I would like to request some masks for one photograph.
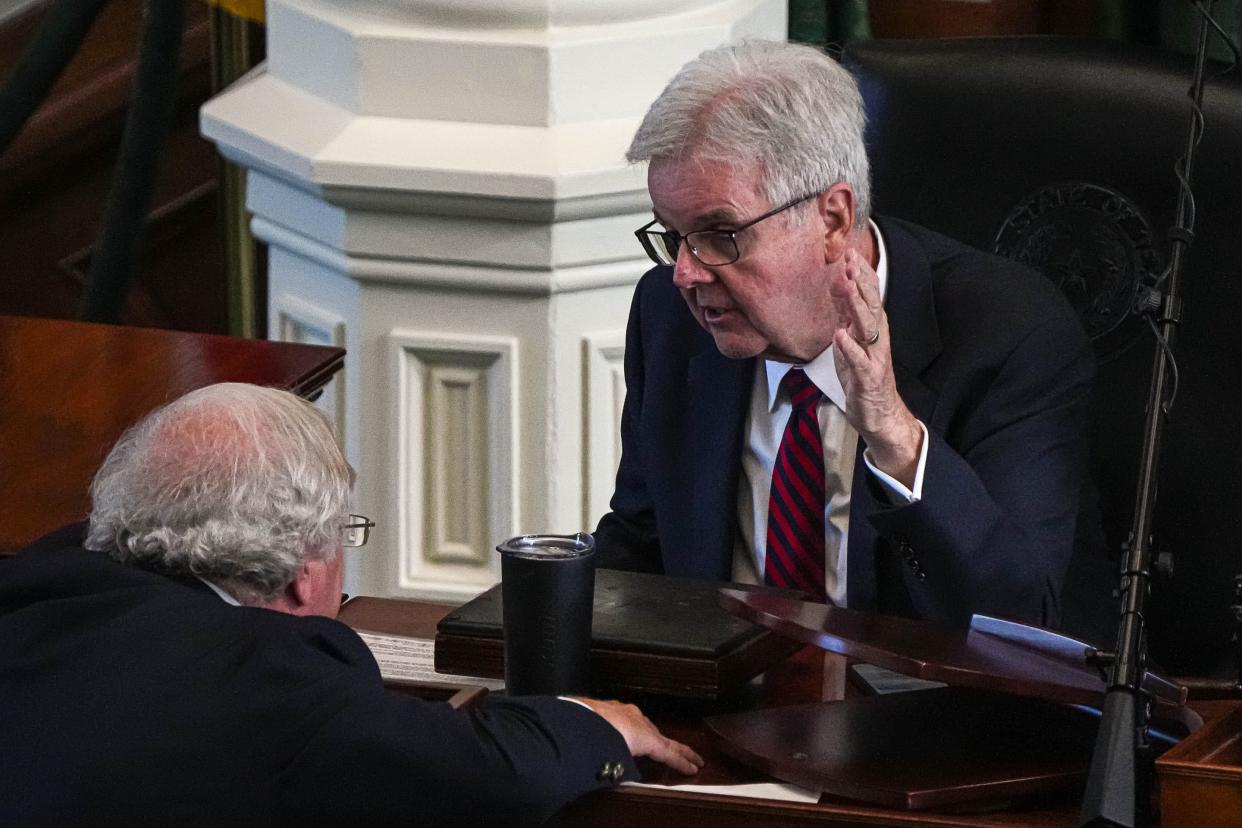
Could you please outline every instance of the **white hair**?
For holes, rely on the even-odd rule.
[[[825,189],[838,182],[848,183],[856,196],[856,228],[864,227],[870,214],[869,171],[864,141],[865,113],[858,86],[848,71],[825,53],[808,46],[772,41],[752,40],[708,50],[683,67],[649,108],[625,156],[631,162],[690,159],[736,165],[739,161],[757,163],[764,177],[759,186],[775,206]]]
[[[109,453],[93,482],[88,548],[109,552],[115,559],[170,574],[199,576],[228,590],[244,603],[261,603],[277,596],[295,577],[306,558],[330,559],[338,553],[348,511],[353,473],[337,446],[328,421],[309,403],[283,390],[226,382],[196,390],[151,413],[125,433]]]

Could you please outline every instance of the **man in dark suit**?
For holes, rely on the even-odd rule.
[[[648,182],[656,219],[637,233],[656,266],[640,280],[631,311],[625,357],[627,392],[622,425],[623,450],[612,507],[595,532],[601,565],[696,577],[757,581],[800,589],[822,601],[962,625],[976,611],[1055,626],[1085,474],[1085,414],[1094,365],[1085,335],[1068,305],[1048,281],[1014,263],[973,250],[912,224],[870,216],[862,101],[850,74],[816,49],[788,44],[752,42],[708,51],[682,69],[652,106],[630,146],[630,161],[649,161]]]
[[[632,756],[646,755],[689,774],[702,764],[695,752],[662,736],[636,708],[614,702],[544,697],[494,700],[468,713],[384,691],[375,660],[357,634],[333,619],[339,609],[343,547],[365,544],[370,522],[347,512],[353,475],[322,416],[311,405],[284,391],[228,383],[198,390],[149,416],[117,442],[93,482],[90,527],[68,526],[0,565],[0,825],[122,824],[537,824],[581,793],[637,776]]]

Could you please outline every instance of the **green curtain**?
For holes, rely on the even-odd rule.
[[[1092,34],[1097,36],[1143,43],[1185,53],[1194,53],[1200,17],[1193,4],[1187,0],[1160,0],[1156,3],[1135,3],[1124,0],[1095,0],[1092,10]],[[1217,0],[1213,8],[1213,16],[1223,29],[1237,41],[1242,30],[1242,0]],[[1231,60],[1232,52],[1218,36],[1209,37],[1209,56],[1221,60]]]
[[[1185,0],[1160,0],[1158,26],[1159,44],[1167,48],[1192,54],[1196,47],[1200,16],[1191,4]],[[1216,0],[1212,13],[1215,20],[1237,44],[1242,33],[1242,0]],[[1209,34],[1209,57],[1221,60],[1232,60],[1232,52],[1218,35]]]
[[[820,46],[837,53],[843,45],[854,40],[871,38],[867,10],[867,0],[788,0],[789,40]]]

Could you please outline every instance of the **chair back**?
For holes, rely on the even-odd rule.
[[[1058,284],[1079,312],[1097,353],[1098,373],[1090,420],[1091,465],[1113,570],[1131,525],[1155,339],[1147,322],[1129,311],[1139,287],[1157,285],[1168,261],[1167,231],[1173,221],[1179,191],[1173,165],[1183,152],[1189,126],[1191,58],[1118,42],[1031,37],[863,42],[849,46],[842,58],[858,79],[868,111],[867,135],[875,212],[915,221],[966,243],[1024,261]],[[1154,549],[1174,554],[1173,575],[1155,580],[1147,618],[1151,655],[1169,671],[1208,674],[1230,665],[1232,578],[1242,571],[1242,511],[1238,484],[1242,447],[1242,323],[1242,81],[1236,73],[1209,80],[1203,102],[1206,129],[1192,168],[1197,233],[1182,270],[1183,321],[1176,338],[1177,392],[1161,453]],[[1076,553],[1066,597],[1088,578],[1094,562],[1085,541]],[[1107,616],[1115,618],[1120,604],[1105,596]]]

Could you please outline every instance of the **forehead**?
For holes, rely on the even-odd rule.
[[[684,232],[714,221],[736,221],[748,218],[767,202],[759,190],[762,179],[759,165],[752,162],[729,163],[688,158],[672,160],[658,159],[652,161],[648,170],[648,186],[656,217],[666,224]]]

